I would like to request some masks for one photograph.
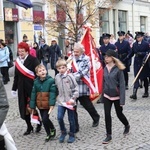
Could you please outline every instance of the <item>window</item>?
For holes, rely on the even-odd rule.
[[[144,32],[146,32],[146,17],[144,16],[140,16],[140,30]]]
[[[100,12],[100,23],[101,33],[106,32],[104,33],[109,33],[109,11],[107,11],[104,9],[100,9],[99,14]]]
[[[126,33],[127,29],[127,12],[125,11],[118,11],[118,22],[119,20],[118,24],[119,23],[118,27],[119,25],[119,30],[121,31],[125,31]]]
[[[42,6],[37,5],[33,5],[33,10],[40,11],[42,11]]]
[[[16,8],[15,4],[14,4],[10,2],[4,1],[4,3],[3,4],[5,8]]]

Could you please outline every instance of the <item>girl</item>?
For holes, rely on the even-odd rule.
[[[104,139],[103,144],[108,144],[108,143],[112,138],[111,136],[112,132],[111,125],[112,127],[111,114],[111,109],[113,102],[115,107],[115,108],[117,115],[117,116],[122,123],[124,124],[125,128],[124,132],[123,133],[125,136],[128,132],[129,133],[130,126],[128,121],[124,115],[122,111],[123,111],[123,106],[125,103],[125,82],[123,73],[123,69],[125,69],[124,65],[115,57],[117,57],[117,53],[113,50],[109,50],[106,52],[105,59],[106,66],[104,69],[104,82],[103,95],[104,109],[105,117],[105,121],[107,136],[105,140]]]

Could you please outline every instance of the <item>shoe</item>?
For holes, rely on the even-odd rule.
[[[45,138],[45,142],[47,142],[51,139],[51,135],[49,135]]]
[[[109,134],[107,134],[107,136],[103,142],[101,143],[104,144],[108,144],[112,139],[111,135]]]
[[[6,82],[3,82],[4,86],[5,85],[9,82],[4,81]]]
[[[67,134],[66,132],[62,132],[61,136],[59,138],[59,142],[62,143],[63,143]]]
[[[51,138],[54,138],[56,135],[56,129],[51,129],[50,134]]]
[[[29,135],[32,131],[33,133],[33,127],[28,128],[27,131],[22,135]]]
[[[127,84],[126,86],[126,90],[128,90],[129,89]]]
[[[75,137],[70,135],[68,140],[66,141],[69,143],[73,143],[75,141]]]
[[[99,123],[100,118],[99,117],[98,121],[94,121],[92,125],[92,127],[96,127],[100,124]]]
[[[130,129],[130,125],[129,125],[125,126],[125,128],[123,134],[126,135],[128,134]]]
[[[148,91],[147,93],[146,91],[142,96],[142,98],[147,98],[149,95]]]
[[[42,123],[40,120],[40,124],[37,124],[36,131],[35,132],[37,133],[41,131]]]
[[[79,128],[76,128],[75,131],[75,133],[79,132]]]

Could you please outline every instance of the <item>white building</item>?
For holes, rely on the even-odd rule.
[[[129,30],[134,36],[136,31],[150,32],[150,0],[118,0],[119,2],[115,5],[114,5],[112,9],[106,12],[100,18],[100,22],[102,22],[100,29],[99,36],[97,32],[97,38],[104,32],[105,32],[116,35],[117,37],[117,31],[121,30],[126,32]]]

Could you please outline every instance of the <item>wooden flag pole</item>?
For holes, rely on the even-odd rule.
[[[139,75],[141,72],[144,66],[148,60],[150,56],[150,53],[149,53],[146,58],[146,59],[142,65],[136,76],[133,81],[131,85],[131,88],[133,86],[139,76]]]

